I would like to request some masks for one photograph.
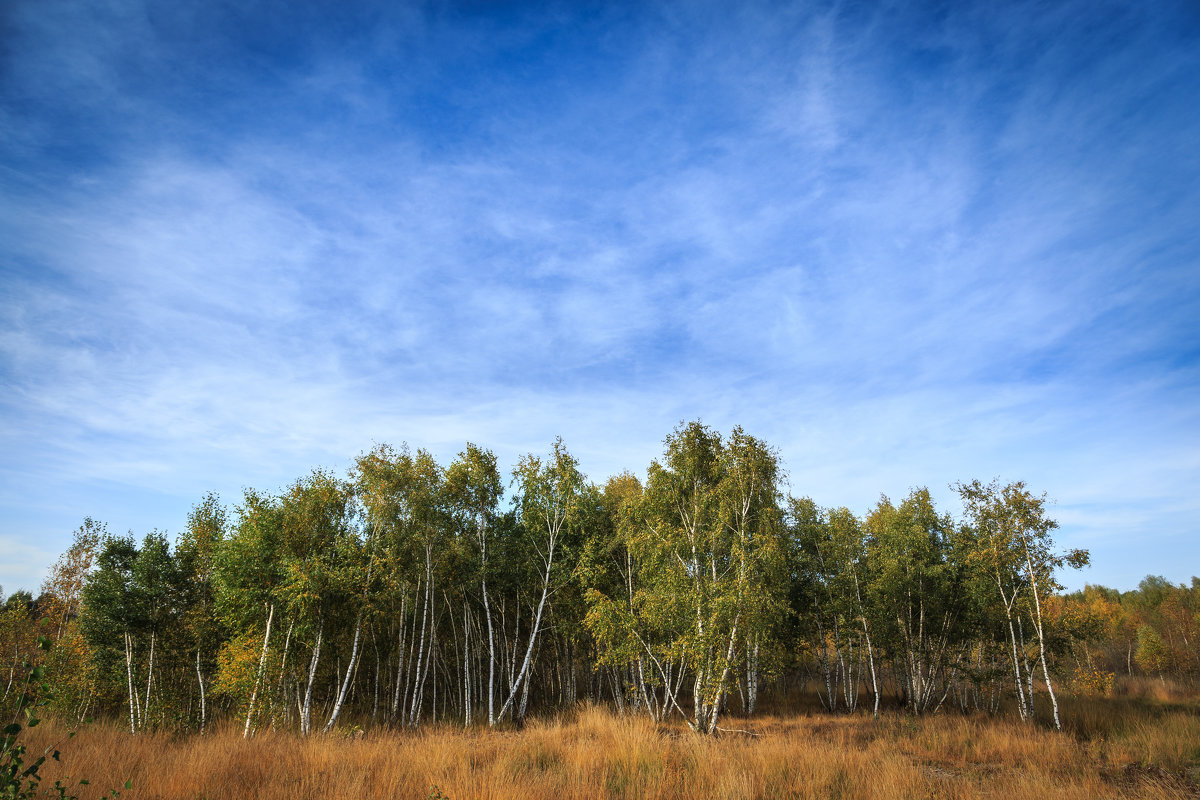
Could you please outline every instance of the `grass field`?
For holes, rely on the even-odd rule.
[[[1120,797],[1156,799],[1200,796],[1200,709],[1194,704],[1131,696],[1064,700],[1064,734],[1010,720],[950,713],[916,719],[891,711],[877,721],[866,715],[847,716],[807,713],[725,720],[726,727],[746,730],[704,739],[675,724],[656,725],[642,718],[621,718],[601,708],[583,707],[573,714],[533,721],[521,731],[464,730],[448,726],[415,732],[378,731],[307,738],[269,732],[246,742],[233,726],[204,737],[155,734],[132,736],[115,726],[92,724],[64,743],[62,764],[49,764],[46,777],[89,777],[88,798],[133,779],[125,798],[240,800],[244,798],[418,798],[552,800],[575,798],[1001,798],[1005,800]],[[33,730],[30,745],[44,745],[66,734],[51,722]]]

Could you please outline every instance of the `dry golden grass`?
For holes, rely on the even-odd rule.
[[[728,733],[714,738],[697,737],[678,725],[655,725],[641,718],[620,718],[603,709],[584,707],[574,714],[533,722],[518,732],[437,728],[416,733],[372,732],[359,738],[265,734],[247,742],[232,728],[204,737],[157,734],[132,736],[113,726],[90,725],[63,746],[63,762],[47,771],[50,781],[67,774],[90,777],[95,794],[133,779],[127,798],[180,800],[264,798],[427,798],[436,796],[501,800],[569,800],[573,798],[1003,798],[1009,800],[1196,797],[1200,744],[1200,714],[1191,706],[1155,707],[1120,699],[1067,701],[1064,710],[1071,730],[1061,734],[1007,720],[949,714],[916,720],[894,712],[875,722],[868,716],[768,716],[728,722],[758,735]],[[37,728],[30,744],[47,743],[64,730],[48,724]]]
[[[1184,703],[1196,701],[1199,688],[1194,678],[1189,680],[1177,678],[1142,676],[1121,676],[1114,676],[1111,695],[1115,696],[1164,703]]]

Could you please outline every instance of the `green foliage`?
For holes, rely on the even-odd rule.
[[[1165,645],[1160,634],[1149,625],[1140,625],[1137,631],[1137,647],[1135,657],[1139,666],[1148,673],[1163,673],[1170,667],[1171,657],[1170,650]]]
[[[625,598],[592,587],[587,593],[589,630],[600,646],[602,662],[621,666],[643,658],[653,663],[659,683],[668,692],[662,702],[679,708],[670,686],[669,665],[692,673],[692,727],[703,732],[713,732],[739,655],[761,652],[760,639],[770,636],[774,624],[784,613],[785,544],[777,494],[778,462],[775,452],[737,427],[726,441],[716,432],[695,421],[678,427],[666,440],[663,462],[652,463],[644,492],[630,481],[611,485],[607,507],[619,515],[615,528],[625,560]],[[593,543],[591,561],[600,548]]]
[[[17,593],[0,608],[0,664],[14,673],[23,661],[42,666],[58,690],[55,711],[76,720],[91,712],[128,716],[133,732],[156,727],[196,730],[208,716],[242,716],[247,734],[262,727],[309,730],[309,712],[345,702],[349,724],[419,724],[422,720],[522,718],[525,708],[569,707],[582,694],[657,718],[679,713],[698,731],[711,731],[737,700],[747,715],[774,678],[817,686],[828,709],[852,711],[862,699],[895,698],[913,713],[931,712],[944,702],[992,712],[1017,693],[1030,710],[1061,677],[1085,687],[1088,675],[1200,673],[1200,590],[1149,577],[1135,593],[1093,590],[1078,599],[1057,596],[1060,570],[1086,564],[1086,552],[1056,550],[1046,500],[1020,483],[960,483],[961,517],[939,510],[924,487],[858,512],[781,494],[786,479],[774,448],[736,427],[725,436],[695,420],[673,429],[642,481],[629,472],[593,486],[559,438],[546,454],[521,457],[505,494],[494,453],[470,443],[444,469],[428,451],[380,444],[358,458],[348,477],[317,469],[275,494],[249,490],[229,512],[213,494],[199,500],[174,548],[164,534],[109,536],[101,524],[87,519],[39,598]],[[32,643],[41,632],[57,637],[55,652],[43,659]]]

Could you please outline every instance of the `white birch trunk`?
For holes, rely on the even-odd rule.
[[[1029,707],[1029,711],[1031,719],[1035,716],[1034,695],[1034,672],[1030,665],[1023,628],[1023,622],[1019,613],[1017,617],[1018,629],[1018,634],[1020,642],[1020,650],[1025,671],[1025,679],[1027,683],[1027,694]]]
[[[127,669],[127,684],[130,714],[130,728],[131,734],[136,733],[137,721],[135,706],[135,695],[133,687],[132,666],[132,654],[131,639],[128,631],[124,631],[125,657]]]
[[[204,736],[206,725],[206,702],[205,689],[203,677],[201,670],[200,653],[200,648],[197,646],[196,655],[196,672],[198,680],[200,700],[200,735]]]
[[[495,647],[493,627],[486,584],[486,577],[481,582],[485,615],[488,635],[488,667],[487,690],[488,702],[488,726],[494,726],[495,722],[494,678],[495,662]]]
[[[334,726],[342,708],[345,698],[359,655],[360,634],[363,614],[361,609],[357,616],[350,660],[330,717],[323,729],[322,733],[328,733]]]
[[[391,708],[391,718],[394,722],[398,715],[402,698],[402,680],[406,673],[405,644],[405,616],[407,601],[406,590],[402,588],[402,598],[397,637],[397,663],[395,684]],[[419,592],[419,584],[416,592]]]
[[[319,621],[318,631],[310,663],[309,673],[307,678],[305,694],[301,708],[301,735],[308,735],[311,731],[311,710],[312,690],[320,654],[323,636],[323,615]]]
[[[534,620],[533,627],[522,665],[508,698],[498,714],[501,719],[513,704],[520,686],[526,679],[532,655],[539,631],[544,607],[547,597],[557,535],[551,535],[547,552],[546,565],[543,581],[543,589]]]
[[[1039,650],[1039,655],[1047,690],[1051,700],[1055,725],[1056,729],[1060,731],[1062,729],[1056,697],[1052,685],[1045,654],[1043,622],[1040,607],[1040,601],[1036,578],[1031,559],[1027,551],[1027,563],[1035,605]]]
[[[426,546],[426,592],[422,615],[422,628],[417,660],[412,700],[409,716],[409,726],[415,726],[419,722],[425,682],[428,672],[431,647],[427,647],[426,640],[427,625],[430,613],[432,576],[431,567],[431,556],[430,547]]]
[[[1000,595],[1005,608],[1007,621],[1010,634],[1011,650],[1011,658],[1014,670],[1015,688],[1018,701],[1019,714],[1022,722],[1032,717],[1032,708],[1027,710],[1024,691],[1022,684],[1017,647],[1017,638],[1012,618],[1012,607],[1016,599],[1015,592],[1011,600],[1004,590],[1000,576],[997,572],[996,581]]]
[[[294,625],[294,620],[290,620],[286,634],[284,646],[281,658],[281,665],[276,687],[269,706],[268,714],[272,720],[272,729],[274,729],[274,716],[273,709],[277,698],[283,700],[286,709],[286,699],[284,696],[284,679],[292,634]]]
[[[156,631],[152,636],[149,656],[148,675],[146,690],[146,698],[141,711],[141,721],[142,727],[145,727],[150,706],[150,699],[151,687],[153,679],[154,661],[156,637]]]
[[[730,635],[721,675],[715,687],[715,695],[709,711],[710,717],[704,733],[711,733],[716,730],[722,701],[727,683],[729,673],[732,666],[734,652],[738,634],[739,620],[736,616]]]
[[[470,671],[470,639],[469,635],[470,624],[467,601],[464,596],[463,607],[463,620],[464,624],[463,637],[463,693],[464,727],[470,727],[472,723],[472,705]]]
[[[873,718],[878,719],[879,715],[880,699],[879,688],[873,653],[873,649],[865,615],[857,573],[854,572],[855,587],[867,650],[868,660],[872,683],[872,689],[874,696]]]
[[[269,640],[273,620],[274,606],[273,602],[268,604],[268,614],[262,650],[249,705],[242,738],[250,737],[252,719],[255,703],[265,667],[266,659],[268,654]]]

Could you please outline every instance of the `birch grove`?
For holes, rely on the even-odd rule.
[[[811,690],[828,711],[878,713],[884,704],[922,715],[948,706],[994,712],[1008,702],[1021,718],[1062,726],[1057,697],[1065,661],[1064,641],[1091,660],[1087,626],[1064,613],[1056,576],[1062,568],[1086,564],[1086,552],[1055,550],[1047,502],[1020,483],[956,484],[962,515],[936,508],[930,491],[919,487],[897,501],[884,497],[861,514],[790,494],[778,452],[738,427],[725,436],[697,421],[672,430],[643,477],[627,472],[595,485],[559,438],[545,454],[519,457],[506,487],[494,452],[470,443],[444,468],[427,450],[381,444],[359,455],[347,476],[317,469],[277,493],[250,490],[230,509],[211,494],[198,503],[174,548],[164,534],[113,536],[89,519],[56,576],[45,606],[64,642],[78,629],[71,679],[62,678],[73,713],[121,714],[132,733],[158,728],[207,729],[216,716],[235,719],[244,737],[269,729],[311,734],[368,726],[505,725],[585,700],[659,720],[676,717],[701,734],[715,733],[797,686]],[[1123,663],[1163,672],[1193,635],[1185,613],[1169,638],[1131,624],[1121,629]]]

